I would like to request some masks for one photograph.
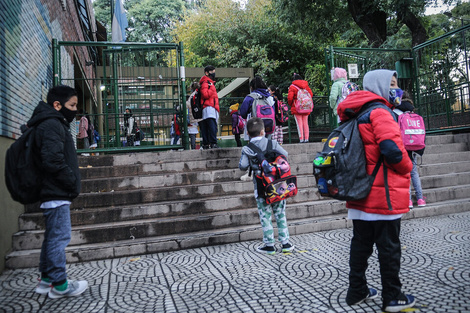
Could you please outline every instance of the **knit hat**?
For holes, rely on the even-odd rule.
[[[236,103],[231,106],[228,108],[232,111],[237,111],[239,108],[239,103]]]

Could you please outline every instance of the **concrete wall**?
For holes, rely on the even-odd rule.
[[[12,235],[18,231],[18,216],[24,212],[24,206],[19,203],[12,200],[5,184],[4,173],[4,159],[7,148],[13,143],[13,140],[0,137],[0,178],[0,231],[0,272],[3,271],[5,263],[5,255],[10,252],[12,245]]]
[[[11,246],[11,237],[17,231],[18,217],[23,211],[23,206],[11,200],[3,179],[5,152],[14,140],[20,136],[20,126],[28,121],[38,101],[45,99],[49,88],[53,86],[52,40],[56,39],[64,41],[84,41],[83,30],[77,12],[76,0],[0,0],[0,167],[2,171],[0,195],[0,273],[4,268],[4,256]],[[83,63],[86,57],[86,49],[75,49],[61,47],[61,70],[67,77],[74,76],[74,63]],[[94,21],[94,14],[90,11],[90,20]],[[90,9],[92,0],[86,0]],[[73,81],[66,84],[74,85]]]

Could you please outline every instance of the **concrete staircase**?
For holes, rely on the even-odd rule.
[[[66,250],[68,263],[136,255],[250,240],[262,239],[262,234],[253,193],[252,182],[244,182],[239,179],[244,173],[238,169],[240,147],[214,150],[178,151],[85,157],[80,157],[82,180],[82,193],[71,205],[72,239]],[[470,210],[470,134],[428,136],[426,152],[420,170],[422,184],[428,205],[422,208],[415,207],[405,218],[422,217]],[[344,202],[319,197],[312,171],[312,161],[316,152],[321,150],[322,143],[285,145],[293,172],[298,178],[299,192],[297,196],[288,200],[287,216],[291,236],[316,231],[350,227]],[[20,231],[13,236],[13,250],[6,258],[6,266],[10,268],[34,267],[38,265],[44,225],[41,210],[31,208],[19,218]]]

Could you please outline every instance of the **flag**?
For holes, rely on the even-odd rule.
[[[125,30],[128,26],[128,23],[126,14],[123,7],[122,0],[116,0],[115,3],[113,18],[112,25],[112,42],[125,42],[126,38]]]

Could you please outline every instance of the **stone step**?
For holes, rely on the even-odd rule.
[[[133,220],[148,218],[153,218],[201,214],[210,214],[217,211],[238,210],[248,208],[256,207],[256,203],[254,199],[252,188],[248,193],[240,194],[228,195],[224,197],[210,197],[202,199],[192,199],[176,201],[172,201],[144,204],[139,203],[133,204],[124,204],[120,206],[111,206],[95,208],[71,209],[71,221],[73,226],[80,225],[86,225]],[[19,217],[19,226],[21,231],[43,229],[44,227],[42,212],[23,214]],[[287,205],[321,200],[317,188],[300,188],[298,194],[294,197],[287,199]],[[245,184],[252,184],[252,182],[245,182]]]
[[[144,216],[140,219],[131,212],[127,212],[128,218],[124,218],[120,215],[114,215],[115,220],[107,219],[112,217],[105,211],[95,211],[91,214],[86,214],[87,210],[78,213],[72,212],[74,222],[79,215],[84,220],[89,216],[89,222],[95,222],[92,224],[79,222],[78,226],[74,226],[71,245],[92,243],[105,241],[109,238],[116,240],[123,240],[131,233],[130,229],[135,228],[135,237],[148,237],[156,234],[165,235],[169,232],[176,233],[190,230],[195,231],[246,225],[257,222],[257,210],[252,195],[246,195],[244,199],[237,203],[236,209],[230,204],[238,198],[231,198],[217,209],[211,211],[207,210],[190,214],[174,216]],[[320,209],[326,205],[331,211],[344,210],[343,202],[325,198],[311,201],[304,199],[310,194],[319,195],[315,189],[302,191],[288,203],[289,219],[293,220],[303,218],[303,214],[315,214],[312,216],[318,216],[314,209],[317,205]],[[428,204],[451,200],[467,198],[470,185],[460,185],[462,186],[445,187],[422,190]],[[24,230],[13,236],[13,250],[31,249],[40,247],[42,230],[32,230],[28,231]],[[27,225],[31,225],[36,229],[41,225],[41,217],[37,214],[34,221],[29,220]],[[321,209],[321,214],[331,214],[325,209]]]
[[[462,162],[470,160],[470,151],[452,152],[454,151],[449,150],[448,151],[441,153],[435,154],[431,154],[425,153],[422,158],[422,164],[425,165],[432,164],[445,163]],[[418,165],[421,162],[418,157]]]
[[[236,167],[231,169],[223,169],[176,172],[164,173],[154,172],[153,174],[111,177],[105,178],[82,179],[82,188],[81,193],[100,192],[123,190],[128,190],[140,188],[144,188],[176,186],[183,186],[208,183],[222,183],[239,179],[246,172],[240,170]],[[299,162],[292,164],[291,171],[293,175],[311,175],[313,171],[312,162],[302,162],[298,156]]]
[[[201,247],[220,244],[225,244],[243,241],[258,240],[262,239],[262,231],[260,225],[249,225],[215,230],[145,238],[139,238],[90,244],[75,246],[67,246],[66,251],[67,263],[85,262],[104,259],[123,257]],[[296,220],[288,220],[290,235],[300,235],[306,233],[351,227],[351,223],[347,218],[347,213],[342,212],[335,215],[314,217]],[[425,207],[415,208],[402,218],[406,219],[417,218],[462,212],[470,210],[470,198],[457,199],[430,204]],[[40,251],[39,249],[12,251],[6,258],[6,268],[18,268],[37,267]]]
[[[466,172],[470,172],[470,161],[457,162],[447,163],[439,163],[423,165],[419,165],[420,161],[418,159],[418,170],[420,177],[438,175],[453,173]]]
[[[451,186],[457,187],[462,185],[466,185],[470,184],[470,171],[468,172],[450,173],[437,175],[433,176],[428,176],[420,177],[421,183],[423,190],[426,189],[436,188],[443,187],[453,187]]]

